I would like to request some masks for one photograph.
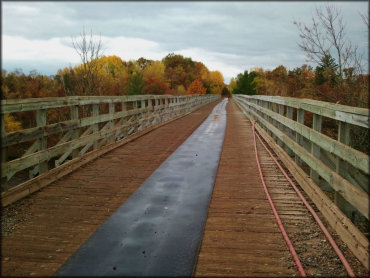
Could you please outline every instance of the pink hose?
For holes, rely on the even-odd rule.
[[[279,163],[274,157],[272,154],[263,142],[258,134],[256,135],[263,146],[267,151],[286,178],[292,186],[300,198],[307,208],[309,210],[321,229],[330,243],[336,253],[343,264],[347,272],[350,277],[355,277],[355,275],[348,262],[340,250],[328,231],[317,215],[316,213],[301,193],[287,174]],[[255,135],[254,126],[254,122],[253,125],[253,132]]]
[[[256,156],[257,164],[264,191],[271,207],[277,223],[282,233],[284,239],[292,255],[299,272],[302,277],[306,277],[306,274],[304,270],[297,254],[288,236],[279,216],[272,200],[264,180],[257,152],[256,139],[254,124],[255,124],[253,121],[252,126],[254,141],[254,147]]]

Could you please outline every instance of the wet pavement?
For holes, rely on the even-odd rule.
[[[120,276],[124,275],[137,276],[189,276],[193,273],[207,215],[208,208],[216,175],[223,142],[226,123],[226,110],[227,98],[215,107],[210,115],[202,124],[139,188],[70,258],[57,272],[57,276],[79,275],[96,276]]]

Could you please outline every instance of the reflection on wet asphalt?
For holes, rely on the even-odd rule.
[[[93,276],[120,276],[124,275],[135,276],[188,276],[192,275],[203,232],[222,147],[226,124],[226,109],[227,99],[217,105],[209,116],[202,124],[139,188],[69,259],[54,275],[59,276],[80,275]]]

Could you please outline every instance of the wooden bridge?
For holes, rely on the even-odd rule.
[[[354,137],[367,133],[370,125],[369,110],[311,100],[279,97],[235,95],[228,102],[215,95],[191,96],[72,97],[2,101],[2,276],[92,275],[237,276],[295,276],[299,275],[344,276],[366,276],[369,270],[369,155],[353,145]],[[8,114],[28,119],[28,126],[13,132],[6,132],[5,118]]]

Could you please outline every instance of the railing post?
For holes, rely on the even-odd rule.
[[[278,113],[283,116],[284,114],[284,105],[280,104],[278,106]],[[282,125],[284,124],[278,123],[277,127],[282,131],[285,133],[284,131],[285,127]],[[285,147],[284,146],[284,145],[282,141],[280,140],[278,140],[279,145],[285,149],[287,150],[289,148]]]
[[[93,104],[92,107],[92,116],[98,116],[99,114],[99,104]],[[93,125],[93,133],[97,132],[99,129],[98,123],[94,124]],[[97,150],[99,148],[98,141],[95,141],[93,145],[94,146],[94,150]]]
[[[3,138],[6,134],[5,123],[5,114],[1,114],[1,135]],[[1,162],[3,163],[7,161],[7,148],[1,148]]]
[[[123,138],[126,134],[125,129],[126,131],[127,129],[126,127],[124,130],[120,129],[119,132],[116,133],[116,140],[119,140]],[[127,111],[127,104],[124,100],[122,103],[121,101],[121,112],[123,112]],[[125,116],[121,118],[120,117],[119,125],[124,125],[126,121],[126,117]]]
[[[302,109],[297,109],[297,122],[303,125],[304,123],[304,119],[305,111]],[[303,146],[303,140],[302,136],[297,133],[296,134],[296,142],[301,146]],[[299,156],[295,155],[295,161],[298,165],[302,165],[302,161],[299,158]]]
[[[6,134],[5,123],[5,114],[1,114],[1,135],[3,138]],[[1,162],[4,163],[7,161],[7,148],[5,147],[3,148],[1,148]],[[2,182],[1,187],[1,191],[4,192],[8,190],[8,183],[6,182]]]
[[[115,110],[115,105],[112,101],[110,104],[109,102],[109,114],[114,114]],[[116,135],[112,134],[109,139],[108,141],[109,143],[113,143],[115,140],[115,136]],[[110,125],[109,124],[109,128],[114,128],[115,124],[114,125],[114,120],[109,121]]]
[[[289,119],[293,119],[293,107],[287,106],[286,107],[286,117]],[[287,134],[290,138],[294,140],[294,138],[293,131],[289,128],[287,128]],[[287,148],[288,152],[288,154],[292,157],[294,153],[290,148]]]
[[[38,127],[47,125],[46,124],[46,109],[39,109],[41,110],[37,110],[36,119],[37,128]],[[38,149],[39,151],[47,149],[47,137],[42,135],[41,135],[38,140]],[[39,164],[39,174],[41,174],[47,171],[48,171],[48,161],[44,161]]]
[[[122,112],[127,111],[127,105],[125,101],[124,101],[122,102],[121,103],[121,110]]]
[[[322,125],[322,116],[317,114],[313,114],[313,122],[312,129],[321,133]],[[311,154],[312,154],[320,160],[320,147],[315,144],[311,142]],[[311,167],[310,170],[310,176],[313,181],[317,184],[319,184],[319,176],[316,171],[314,171]]]
[[[271,110],[276,113],[278,112],[278,109],[277,104],[273,103],[271,103]],[[271,124],[278,128],[279,128],[277,122],[274,118],[271,118]],[[276,142],[281,146],[278,138],[276,137],[278,136],[273,135],[273,137],[275,141]]]
[[[79,110],[78,105],[72,105],[71,108],[71,120],[78,120],[79,118]],[[79,130],[78,128],[72,131],[71,139],[73,140],[79,138]],[[72,159],[75,158],[79,156],[79,151],[78,149],[74,149],[72,152]]]
[[[353,221],[354,215],[354,209],[352,205],[344,199],[338,191],[334,191],[334,202],[341,210],[348,217]],[[338,141],[347,145],[351,144],[350,143],[350,125],[347,123],[340,121],[339,120],[338,133]],[[348,173],[348,164],[344,161],[338,157],[337,157],[335,162],[336,166],[336,172],[342,176],[342,177],[346,178],[346,177]]]

